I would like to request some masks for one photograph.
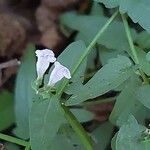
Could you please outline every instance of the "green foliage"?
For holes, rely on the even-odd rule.
[[[10,143],[5,143],[5,149],[8,150],[19,150],[19,147],[17,145]]]
[[[147,59],[147,57],[146,59],[147,53],[145,51],[138,47],[136,48],[138,57],[139,58],[140,66],[145,73],[146,75],[150,76],[150,63]]]
[[[31,150],[81,150],[85,149],[90,150],[100,150],[110,149],[110,145],[113,150],[150,150],[150,129],[146,128],[145,122],[150,119],[150,63],[150,36],[148,32],[150,32],[150,21],[148,17],[150,10],[150,2],[145,0],[96,0],[97,2],[92,2],[87,15],[76,12],[67,12],[60,17],[61,26],[66,35],[71,38],[74,42],[70,43],[56,60],[69,69],[71,75],[71,79],[63,79],[57,83],[54,87],[48,85],[49,78],[55,65],[51,64],[48,73],[44,75],[43,80],[40,86],[37,85],[38,81],[36,74],[36,62],[34,48],[32,45],[28,47],[23,58],[17,75],[15,91],[15,107],[12,98],[13,94],[3,90],[0,94],[0,118],[2,118],[0,125],[0,131],[7,129],[11,125],[15,122],[15,128],[13,131],[16,137],[6,136],[0,133],[0,139],[8,141],[26,147],[25,149],[29,150],[31,145]],[[100,111],[109,114],[107,110],[111,111],[109,117],[109,121],[100,123],[92,120],[97,119],[97,104]],[[6,144],[8,149],[18,149],[18,147]],[[115,9],[107,9],[119,7],[120,14],[118,12],[113,13]],[[60,68],[54,78],[62,74]],[[140,27],[136,24],[138,22],[145,30],[142,31]],[[89,111],[96,109],[96,115]],[[15,108],[16,119],[14,117],[13,108]],[[30,86],[33,85],[34,89]],[[105,117],[100,115],[99,117]]]
[[[122,56],[121,55],[116,58],[110,60],[108,64],[104,65],[85,85],[76,91],[75,92],[73,96],[68,100],[66,104],[69,105],[73,105],[78,104],[88,99],[91,99],[99,96],[106,93],[111,90],[115,89],[117,87],[130,77],[133,73],[132,63],[128,57]]]
[[[107,123],[104,123],[97,128],[92,132],[92,135],[95,140],[96,146],[95,144],[95,149],[97,150],[102,149],[100,150],[105,150],[107,147],[111,138],[113,130],[113,128],[112,124],[109,123],[109,122],[105,122]]]
[[[0,120],[1,118],[0,125],[0,131],[1,131],[8,128],[9,126],[13,124],[15,120],[14,113],[14,104],[13,97],[12,93],[11,93],[7,91],[2,91],[0,94]]]
[[[119,5],[119,9],[121,13],[127,13],[134,23],[137,23],[138,22],[143,28],[149,32],[150,32],[150,21],[147,15],[148,14],[150,13],[150,1],[144,0],[125,0],[127,1],[123,0],[96,0],[94,1],[101,2],[107,7],[110,8],[118,7]]]
[[[141,32],[137,35],[136,40],[135,40],[138,45],[143,49],[149,49],[150,47],[150,34],[145,31],[144,31],[142,32]]]
[[[138,78],[137,76],[132,76],[128,81],[124,88],[118,97],[117,97],[115,105],[113,111],[111,113],[110,117],[110,121],[114,124],[118,125],[119,126],[123,125],[127,121],[129,116],[131,115],[138,116],[136,117],[140,120],[139,121],[143,122],[145,118],[145,112],[144,108],[141,103],[137,100],[136,96],[136,92],[138,88],[142,85],[142,83]]]
[[[78,120],[80,122],[86,122],[92,120],[94,117],[94,115],[89,111],[82,109],[71,109],[71,111]]]
[[[57,97],[53,96],[49,99],[45,100],[41,102],[35,102],[32,107],[30,114],[30,134],[32,149],[38,150],[42,150],[40,149],[44,148],[42,149],[47,150],[51,149],[53,139],[57,134],[58,131],[61,124],[64,123],[63,111],[62,111],[58,101]]]
[[[73,74],[73,71],[77,63],[80,59],[81,55],[82,56],[86,49],[86,47],[83,41],[77,41],[72,43],[61,53],[61,54],[57,59],[59,62],[63,64],[70,70],[71,74]],[[80,78],[84,76],[85,71],[86,67],[86,59],[85,59],[80,66],[76,72],[73,76],[71,80],[72,81],[76,80],[74,81],[76,81],[80,79]]]
[[[35,93],[32,89],[31,85],[34,80],[36,79],[35,64],[35,56],[34,49],[33,45],[29,45],[27,48],[27,51],[22,61],[21,60],[21,65],[19,69],[18,74],[16,81],[15,96],[15,107],[16,121],[17,127],[14,132],[18,136],[25,139],[29,138],[29,111],[31,107],[33,99],[35,95]]]
[[[137,91],[136,92],[136,96],[139,101],[146,107],[150,109],[150,99],[149,101],[150,93],[150,85],[144,85],[140,87],[139,87]]]
[[[91,42],[93,38],[97,33],[100,30],[109,18],[102,16],[98,16],[88,15],[90,16],[84,15],[79,15],[73,12],[72,13],[68,13],[64,14],[61,18],[61,22],[65,25],[72,29],[79,31],[80,36],[82,37],[81,39],[85,41],[87,44]],[[110,49],[115,49],[121,51],[125,51],[129,50],[129,46],[124,29],[122,22],[118,21],[114,21],[107,29],[106,31],[101,38],[98,39],[97,43],[102,45]],[[132,34],[134,38],[136,34],[134,30],[132,30]],[[73,20],[77,20],[75,22],[71,21]]]
[[[145,127],[142,126],[138,124],[138,123],[134,117],[134,116],[130,115],[128,121],[123,125],[122,125],[117,135],[116,142],[116,150],[127,150],[125,149],[132,150],[134,149],[139,150],[146,150],[144,146],[144,145],[141,140],[142,132],[144,131]]]

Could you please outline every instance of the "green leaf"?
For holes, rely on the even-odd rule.
[[[93,113],[83,109],[70,109],[70,110],[78,120],[80,122],[86,122],[92,120],[94,118],[94,114],[91,114]]]
[[[146,0],[95,0],[98,2],[102,2],[105,6],[109,8],[113,8],[119,6],[119,9],[121,13],[127,13],[131,19],[132,19],[134,23],[137,23],[138,22],[143,28],[149,32],[150,32],[150,20],[147,14],[150,14],[150,1]]]
[[[0,125],[0,131],[6,129],[13,123],[14,123],[15,119],[14,114],[14,107],[13,96],[10,92],[6,91],[2,91],[0,94],[0,120],[1,118]]]
[[[63,147],[63,149],[66,150],[83,150],[84,148],[82,144],[81,143],[81,142],[78,137],[74,132],[70,131],[69,132],[68,134],[67,132],[65,136],[65,134],[61,135],[62,134],[57,135],[55,139],[53,141],[52,148],[50,149],[55,150],[62,150],[62,145]]]
[[[124,88],[118,97],[117,97],[115,105],[111,113],[110,118],[109,118],[112,123],[119,126],[123,125],[127,120],[130,115],[135,115],[141,122],[144,121],[145,117],[145,113],[144,108],[137,100],[136,96],[135,95],[136,92],[135,92],[142,84],[141,80],[136,76],[134,76],[128,81],[128,85],[127,83]]]
[[[136,96],[139,101],[146,107],[150,109],[150,99],[149,101],[150,95],[150,85],[144,85],[140,87],[139,88],[136,92]]]
[[[31,107],[33,99],[34,96],[35,98],[35,93],[33,89],[31,87],[31,83],[36,79],[35,64],[35,59],[34,46],[30,45],[27,48],[25,55],[22,61],[21,60],[21,65],[19,69],[16,82],[15,95],[15,111],[17,128],[14,131],[17,136],[25,139],[29,138],[29,111]]]
[[[111,137],[113,132],[113,128],[112,124],[109,123],[109,122],[105,122],[107,123],[104,123],[97,128],[92,132],[92,136],[94,140],[95,138],[95,144],[96,142],[95,146],[95,150],[106,150],[108,145],[109,145]]]
[[[142,32],[138,34],[137,35],[135,42],[140,46],[138,47],[141,47],[143,49],[149,49],[150,47],[150,34],[145,31]]]
[[[104,65],[108,63],[109,59],[115,58],[115,57],[120,54],[122,53],[118,50],[114,50],[108,49],[104,47],[100,47],[99,50],[99,58],[102,65]]]
[[[108,19],[107,17],[99,16],[92,16],[82,15],[78,15],[75,13],[65,13],[61,18],[61,22],[65,25],[75,30],[79,31],[80,36],[86,43],[90,43],[100,29],[101,29]],[[126,36],[123,24],[122,23],[122,22],[117,21],[113,21],[109,26],[105,32],[104,32],[102,37],[98,39],[97,43],[102,45],[108,48],[109,49],[115,49],[121,51],[127,51],[130,49],[129,46]],[[132,36],[134,40],[136,34],[134,30],[132,30]],[[76,20],[75,22],[72,20]]]
[[[74,94],[66,103],[68,105],[74,105],[83,102],[88,99],[91,99],[104,94],[111,90],[115,89],[117,87],[130,77],[133,73],[132,64],[129,58],[124,56],[121,56],[121,55],[116,58],[110,60],[108,64],[104,65],[84,86],[80,89],[79,90],[80,86],[78,89]]]
[[[57,97],[53,96],[50,99],[44,100],[40,102],[34,102],[30,113],[30,132],[31,146],[33,150],[42,150],[40,149],[46,150],[50,150],[52,145],[53,145],[53,140],[56,136],[61,124],[65,122],[64,119],[63,111],[62,111],[58,100]]]
[[[118,133],[116,141],[116,150],[128,150],[126,149],[131,150],[145,150],[145,149],[141,141],[140,142],[142,132],[144,131],[145,127],[142,126],[138,124],[138,123],[134,117],[134,116],[131,115],[128,120],[127,123],[122,126],[121,127]]]
[[[139,63],[141,64],[139,64],[141,68],[145,73],[146,75],[150,76],[150,62],[146,59],[147,53],[140,48],[136,47],[137,54],[139,59]]]

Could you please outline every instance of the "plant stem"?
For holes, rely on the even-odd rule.
[[[115,18],[118,14],[118,11],[116,11],[106,23],[100,30],[94,38],[86,49],[84,53],[83,52],[83,56],[82,54],[79,60],[74,68],[72,72],[72,76],[73,76],[83,61],[92,49],[96,43],[97,41],[102,35],[105,31]],[[58,92],[58,95],[61,95],[63,93],[64,89],[68,83],[70,81],[66,80],[65,80],[62,86]]]
[[[0,139],[13,143],[23,146],[25,146],[25,147],[29,145],[29,142],[27,142],[23,140],[10,136],[0,133]]]
[[[135,47],[133,43],[133,39],[132,38],[131,33],[127,19],[125,15],[123,14],[121,14],[122,19],[124,24],[125,30],[129,44],[133,57],[133,59],[135,63],[135,64],[139,65],[140,63],[140,61],[139,61],[137,53]],[[149,82],[144,72],[139,68],[139,73],[140,71],[141,76],[143,79],[144,83],[149,83]]]
[[[72,127],[78,135],[83,143],[86,149],[89,150],[93,150],[93,143],[91,138],[90,137],[79,122],[78,121],[74,115],[73,116],[72,112],[70,112],[69,108],[64,105],[62,105],[62,107],[65,113],[65,116],[68,121]]]

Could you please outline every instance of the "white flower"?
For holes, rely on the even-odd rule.
[[[62,65],[57,61],[54,63],[55,66],[51,73],[49,80],[49,81],[48,85],[52,87],[59,81],[64,77],[68,79],[72,78],[71,77],[71,75],[69,69]]]
[[[52,50],[46,49],[42,50],[36,50],[36,53],[35,51],[37,58],[38,56],[37,64],[36,62],[36,67],[38,78],[42,78],[44,74],[48,68],[51,62],[52,63],[56,61],[56,59]]]

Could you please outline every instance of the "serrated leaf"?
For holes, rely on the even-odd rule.
[[[134,76],[128,81],[128,85],[127,83],[124,88],[118,97],[117,97],[115,105],[111,113],[110,118],[109,118],[112,123],[119,126],[123,125],[127,120],[130,115],[136,115],[139,120],[143,122],[143,121],[145,118],[144,107],[138,102],[136,97],[135,95],[135,91],[140,87],[142,83],[140,79],[136,76]]]
[[[33,103],[30,114],[30,130],[31,148],[34,150],[39,150],[43,149],[46,150],[50,150],[53,143],[52,142],[53,140],[56,136],[61,124],[65,122],[64,120],[63,111],[61,111],[61,108],[58,100],[57,97],[53,96],[50,99],[44,100],[39,103],[40,102],[37,102]]]
[[[127,13],[131,19],[132,19],[134,23],[137,23],[138,22],[143,28],[149,32],[150,32],[150,22],[149,18],[147,14],[150,14],[150,1],[146,0],[95,0],[98,2],[102,2],[105,6],[109,8],[113,8],[119,6],[119,8],[120,12],[125,13]]]
[[[115,89],[117,87],[130,77],[133,73],[132,64],[129,58],[128,57],[119,55],[118,57],[110,60],[108,64],[104,65],[84,86],[80,90],[78,87],[78,89],[70,99],[65,103],[68,105],[74,105],[83,102],[88,99],[91,99],[104,94],[111,90]]]
[[[17,128],[14,131],[16,135],[20,137],[25,139],[29,138],[29,111],[32,104],[33,98],[35,96],[35,92],[34,91],[31,87],[31,83],[36,79],[35,64],[35,59],[34,46],[30,45],[27,48],[27,50],[23,59],[21,62],[21,65],[19,69],[16,82],[15,95],[15,111]]]
[[[82,15],[78,15],[75,13],[65,13],[61,18],[61,22],[65,25],[75,30],[79,31],[80,36],[86,43],[90,43],[97,33],[103,26],[109,18],[101,16],[92,16]],[[115,49],[121,51],[127,51],[130,49],[129,46],[126,36],[123,24],[122,23],[122,22],[117,21],[113,21],[109,26],[105,32],[104,32],[102,37],[98,39],[97,43],[102,45],[108,48],[109,49]],[[134,30],[132,30],[132,36],[134,40],[136,34]],[[75,22],[72,20],[76,20]]]
[[[0,125],[0,131],[6,129],[13,123],[14,123],[15,119],[14,113],[14,109],[13,106],[14,108],[13,96],[10,92],[6,91],[2,91],[0,94],[0,120],[1,118]]]
[[[140,142],[142,132],[144,131],[145,127],[138,124],[138,123],[134,117],[134,116],[131,115],[128,120],[127,123],[122,126],[121,127],[118,133],[116,141],[116,150],[128,150],[126,149],[131,150],[145,150],[143,145],[141,141]]]
[[[150,99],[149,101],[150,95],[150,85],[144,85],[140,87],[139,88],[136,92],[136,96],[139,101],[146,107],[150,109]]]

